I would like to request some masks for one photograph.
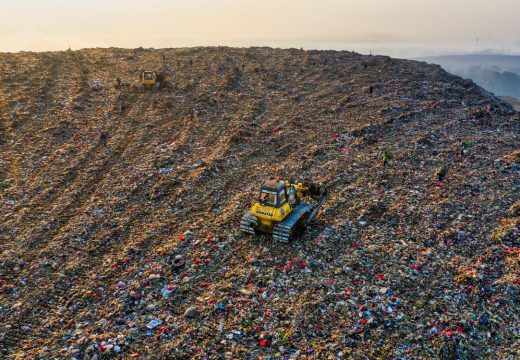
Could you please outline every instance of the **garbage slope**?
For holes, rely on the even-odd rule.
[[[450,358],[456,356],[506,358],[517,350],[519,267],[518,253],[520,138],[519,116],[511,107],[469,81],[450,75],[436,65],[347,52],[268,49],[197,48],[153,50],[112,48],[61,52],[0,54],[0,351],[6,358],[67,357],[99,359],[104,357],[249,358],[268,355],[281,358],[371,357]],[[306,234],[289,245],[238,233],[239,222],[263,180],[275,177],[313,180],[329,187],[330,198]],[[141,69],[162,71],[169,83],[161,91],[138,92],[135,85]],[[437,184],[436,169],[443,166],[449,169],[442,184]],[[385,150],[392,155],[384,167],[380,154]],[[460,141],[467,144],[461,157]]]

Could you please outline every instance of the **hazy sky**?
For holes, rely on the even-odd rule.
[[[91,47],[174,47],[208,45],[294,47],[309,49],[347,49],[365,53],[370,51],[405,57],[445,53],[492,50],[502,52],[520,54],[520,0],[138,0],[0,0],[2,19],[0,23],[0,51],[32,50],[36,51]]]

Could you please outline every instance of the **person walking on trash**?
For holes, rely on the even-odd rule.
[[[391,155],[388,150],[385,149],[382,153],[381,155],[383,162],[383,166],[387,166],[386,165],[389,159],[391,159]]]
[[[437,180],[437,184],[438,186],[442,186],[444,179],[447,173],[448,169],[445,165],[441,166],[442,167],[437,168],[436,172]]]
[[[467,148],[469,147],[470,143],[467,141],[463,141],[460,137],[459,142],[460,151],[460,155],[462,158],[465,154]]]

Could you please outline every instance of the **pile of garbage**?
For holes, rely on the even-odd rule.
[[[0,354],[8,358],[60,358],[83,359],[122,358],[315,358],[517,358],[519,332],[520,116],[512,107],[469,81],[448,74],[438,66],[380,56],[365,56],[351,52],[287,50],[264,48],[237,49],[220,47],[171,49],[91,49],[65,52],[0,54]],[[271,178],[310,179],[327,187],[330,197],[306,233],[288,245],[274,242],[267,236],[248,236],[239,233],[240,218],[255,199],[262,182]],[[143,90],[137,86],[141,70],[158,71],[170,86]]]

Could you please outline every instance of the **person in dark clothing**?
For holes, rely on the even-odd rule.
[[[105,132],[104,132],[100,134],[100,141],[103,146],[105,146],[107,144],[109,137],[107,133]]]
[[[438,186],[442,186],[444,179],[447,173],[448,169],[445,165],[441,166],[442,167],[437,168],[436,172],[437,180],[437,184]]]

